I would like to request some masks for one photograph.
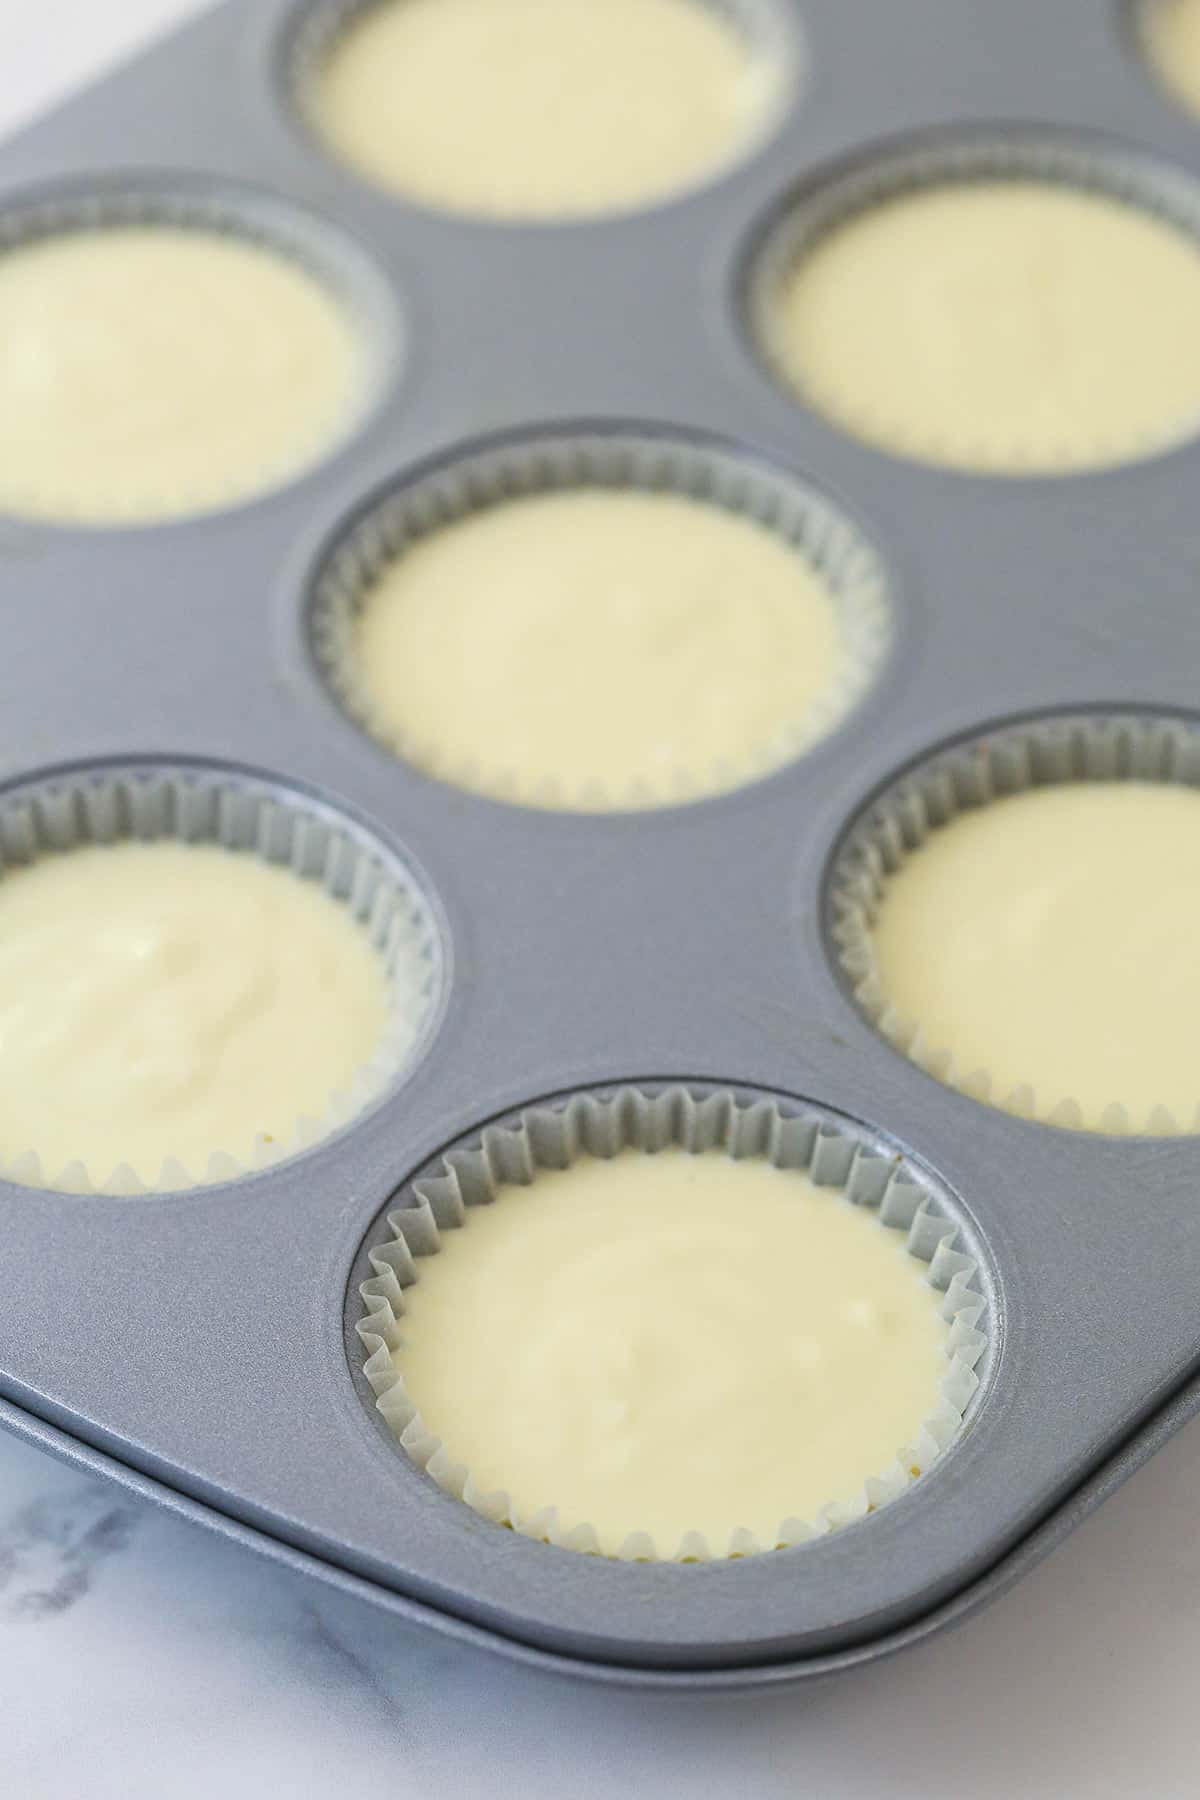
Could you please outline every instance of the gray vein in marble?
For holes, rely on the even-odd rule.
[[[71,1494],[35,1498],[13,1511],[0,1526],[0,1618],[11,1621],[43,1619],[60,1615],[76,1604],[90,1589],[101,1564],[128,1545],[140,1510],[102,1482],[90,1482]]]
[[[316,1599],[305,1597],[298,1608],[298,1621],[309,1642],[321,1653],[326,1669],[336,1665],[363,1696],[370,1695],[385,1709],[390,1723],[399,1732],[403,1721],[397,1696],[390,1690],[364,1650],[360,1649],[343,1633]]]

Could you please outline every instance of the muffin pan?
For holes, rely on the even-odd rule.
[[[1125,10],[1090,0],[965,9],[954,0],[776,0],[804,45],[803,71],[771,139],[702,189],[622,219],[519,226],[439,216],[373,190],[325,156],[294,109],[287,73],[295,0],[221,7],[4,146],[0,217],[95,192],[194,193],[296,221],[396,318],[373,409],[324,461],[275,493],[207,517],[128,530],[0,521],[0,588],[5,620],[0,809],[9,818],[26,783],[138,764],[274,786],[401,859],[439,933],[443,991],[419,1058],[367,1112],[284,1166],[170,1195],[79,1195],[0,1184],[6,1291],[0,1313],[0,1408],[13,1429],[403,1615],[548,1668],[667,1688],[741,1687],[827,1673],[916,1640],[1010,1582],[1199,1406],[1200,1137],[1093,1136],[1007,1115],[940,1083],[890,1045],[854,1002],[831,935],[830,874],[848,833],[905,770],[1005,722],[1083,714],[1190,720],[1200,646],[1195,515],[1200,449],[1195,441],[1122,470],[1040,480],[947,474],[870,450],[806,410],[769,375],[746,320],[750,270],[784,208],[891,148],[954,151],[979,134],[1134,161],[1149,181],[1200,193],[1200,130],[1142,65]],[[792,1549],[692,1566],[611,1561],[529,1541],[478,1516],[402,1456],[376,1413],[355,1330],[370,1248],[446,1151],[548,1099],[633,1085],[762,1097],[904,1173],[952,1223],[978,1269],[990,1343],[962,1433],[926,1475],[880,1511]],[[328,691],[310,639],[312,599],[329,556],[368,508],[432,468],[542,434],[659,434],[707,445],[822,495],[882,561],[891,638],[870,687],[831,732],[769,778],[708,800],[639,813],[554,812],[487,799],[425,777],[365,734]]]

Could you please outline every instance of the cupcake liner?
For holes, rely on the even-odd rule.
[[[1030,1083],[1003,1090],[986,1068],[964,1068],[947,1048],[929,1042],[916,1021],[903,1015],[890,1003],[876,963],[872,933],[889,879],[934,830],[952,822],[959,814],[1033,788],[1091,781],[1134,780],[1200,787],[1200,729],[1183,721],[1139,715],[1116,714],[1051,720],[1018,725],[938,753],[889,787],[854,825],[836,855],[828,890],[827,927],[837,961],[859,1007],[885,1038],[921,1068],[945,1084],[1009,1113],[1072,1129],[1083,1129],[1083,1111],[1073,1095],[1037,1094]],[[1200,1103],[1193,1117],[1182,1121],[1160,1103],[1137,1117],[1115,1099],[1102,1112],[1101,1130],[1119,1134],[1144,1131],[1157,1136],[1200,1131]]]
[[[376,1397],[377,1412],[410,1458],[447,1492],[492,1521],[560,1547],[604,1555],[588,1521],[561,1517],[551,1494],[535,1513],[521,1515],[503,1490],[482,1492],[466,1466],[455,1462],[413,1404],[389,1354],[403,1344],[404,1290],[418,1279],[419,1258],[438,1252],[443,1234],[463,1225],[466,1208],[503,1200],[503,1187],[530,1185],[540,1170],[562,1170],[583,1155],[607,1159],[630,1147],[651,1154],[673,1144],[693,1154],[721,1149],[733,1159],[764,1158],[776,1167],[806,1171],[817,1185],[841,1188],[850,1203],[875,1209],[882,1225],[906,1230],[908,1252],[928,1265],[928,1282],[942,1293],[941,1313],[951,1325],[938,1407],[915,1437],[850,1500],[830,1502],[812,1519],[784,1519],[770,1542],[747,1529],[734,1530],[725,1544],[710,1544],[699,1531],[685,1531],[675,1544],[657,1545],[647,1532],[631,1532],[617,1553],[620,1560],[708,1561],[797,1545],[859,1519],[901,1495],[953,1443],[980,1383],[976,1370],[988,1347],[988,1304],[979,1285],[979,1263],[960,1240],[960,1227],[899,1157],[880,1148],[852,1127],[765,1097],[745,1098],[725,1089],[701,1095],[677,1085],[656,1091],[626,1086],[606,1096],[582,1092],[558,1103],[528,1107],[511,1123],[492,1126],[442,1157],[436,1173],[413,1182],[410,1200],[387,1216],[389,1238],[371,1243],[368,1256],[375,1274],[359,1286],[363,1317],[355,1326],[365,1354],[363,1371]]]
[[[569,811],[645,810],[703,798],[745,785],[787,764],[837,728],[873,682],[891,645],[891,621],[887,578],[880,558],[860,531],[815,489],[724,447],[634,431],[551,435],[495,444],[426,471],[388,493],[351,524],[317,573],[308,614],[310,649],[332,695],[352,721],[395,754],[450,784],[513,803]],[[740,765],[678,770],[665,784],[645,780],[615,790],[598,781],[575,792],[552,780],[524,786],[508,771],[454,763],[381,721],[356,669],[355,628],[375,582],[409,545],[476,512],[515,498],[575,489],[609,489],[671,494],[696,500],[760,524],[791,545],[824,585],[836,610],[842,643],[839,665],[828,692],[810,705],[791,729],[750,749]]]
[[[443,980],[441,940],[430,908],[408,869],[365,832],[315,799],[247,775],[205,768],[132,764],[53,776],[19,786],[0,798],[0,874],[76,848],[132,840],[216,845],[293,871],[298,879],[316,882],[363,926],[380,958],[390,1001],[385,1031],[373,1055],[345,1090],[336,1092],[320,1117],[298,1116],[289,1135],[258,1139],[251,1163],[216,1150],[201,1170],[169,1157],[151,1179],[125,1162],[112,1169],[90,1169],[76,1159],[61,1167],[48,1166],[33,1149],[0,1158],[0,1177],[20,1185],[76,1193],[131,1194],[170,1191],[228,1181],[288,1159],[347,1125],[400,1079],[420,1051],[436,1010]]]
[[[81,189],[52,189],[0,206],[0,259],[46,240],[113,229],[152,227],[210,234],[268,252],[298,269],[334,300],[359,344],[361,365],[354,392],[348,394],[344,417],[299,443],[285,464],[265,463],[261,478],[243,477],[200,498],[162,488],[133,495],[123,508],[114,504],[95,514],[82,503],[71,509],[33,488],[21,497],[21,517],[39,524],[113,525],[163,522],[207,514],[247,502],[283,487],[335,452],[359,428],[399,351],[394,306],[387,284],[365,255],[338,231],[272,195],[228,185],[152,175],[134,179],[103,182]]]
[[[820,384],[795,369],[779,319],[776,300],[808,255],[833,232],[888,201],[923,190],[1018,179],[1105,197],[1170,224],[1200,243],[1200,186],[1187,175],[1142,153],[1014,128],[1010,131],[921,140],[912,147],[878,155],[785,205],[767,230],[751,261],[743,286],[743,302],[751,334],[769,373],[792,395],[850,433],[885,450],[948,469],[1000,473],[1048,473],[1039,452],[989,442],[985,433],[974,443],[940,444],[908,429],[906,421],[863,414],[852,417],[835,382]],[[1128,463],[1160,452],[1193,436],[1198,422],[1193,413],[1170,429],[1107,445],[1098,440],[1087,460],[1073,461],[1062,472]]]
[[[770,134],[791,95],[802,56],[797,32],[778,0],[690,0],[700,11],[714,14],[736,33],[755,60],[763,82],[761,114],[710,163],[699,168],[675,187],[648,193],[645,198],[601,208],[526,210],[500,205],[485,210],[448,204],[435,210],[499,219],[546,224],[649,209],[700,188],[745,158]],[[400,198],[401,192],[362,172],[332,144],[319,115],[319,86],[322,67],[354,27],[372,14],[395,4],[395,0],[300,0],[279,44],[282,85],[301,124],[325,154],[359,178]],[[415,195],[414,203],[432,205]]]

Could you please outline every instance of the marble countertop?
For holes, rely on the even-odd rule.
[[[868,1800],[1061,1800],[1068,1797],[1194,1797],[1200,1789],[1193,1697],[1200,1652],[1200,1426],[1192,1425],[1095,1515],[1034,1576],[963,1627],[888,1662],[812,1689],[761,1697],[649,1698],[546,1677],[399,1625],[387,1617],[0,1435],[0,1793],[30,1800],[237,1800],[266,1790],[303,1799],[383,1790],[414,1799],[643,1800]]]
[[[1025,1583],[967,1626],[890,1662],[812,1690],[760,1698],[648,1699],[545,1678],[408,1628],[0,1435],[0,1794],[19,1800],[239,1800],[266,1785],[301,1799],[380,1788],[404,1796],[649,1797],[852,1800],[881,1795],[927,1800],[1093,1796],[1195,1796],[1200,1790],[1193,1693],[1200,1649],[1200,1421],[1182,1434]],[[0,134],[194,6],[190,0],[0,0]]]

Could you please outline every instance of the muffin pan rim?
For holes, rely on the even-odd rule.
[[[912,1646],[973,1616],[1027,1573],[1200,1410],[1200,1377],[1194,1376],[1169,1397],[1133,1438],[1121,1447],[983,1575],[907,1625],[855,1647],[797,1659],[711,1669],[676,1669],[589,1660],[513,1637],[404,1594],[383,1589],[374,1582],[190,1496],[71,1434],[56,1423],[0,1396],[0,1428],[63,1462],[118,1483],[131,1493],[272,1562],[363,1601],[406,1623],[425,1627],[451,1643],[483,1649],[524,1667],[606,1688],[674,1693],[733,1693],[785,1686],[846,1672]]]

